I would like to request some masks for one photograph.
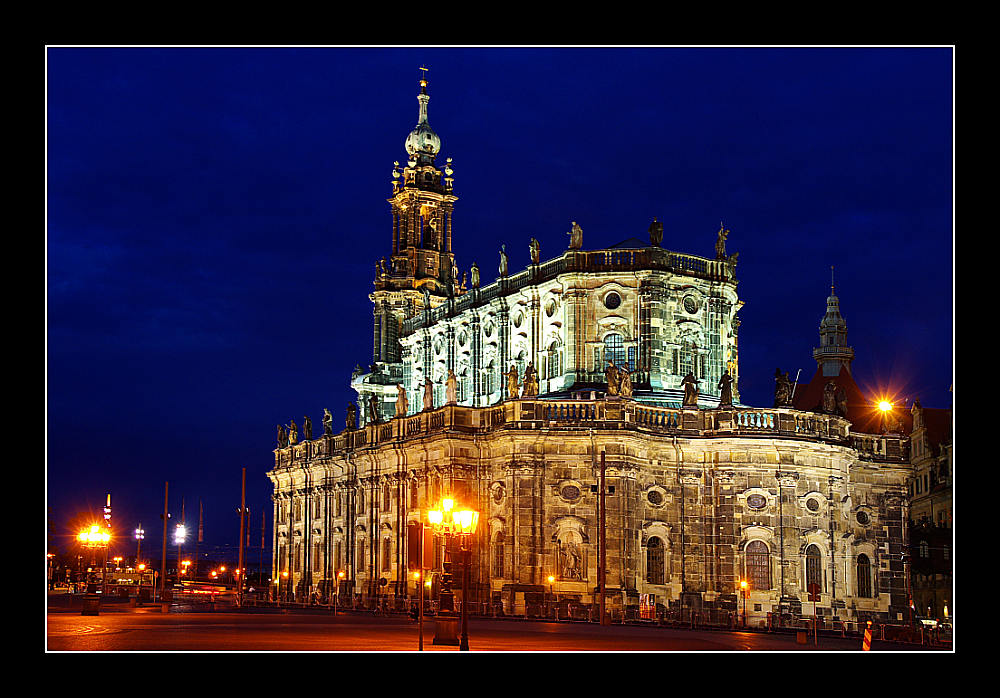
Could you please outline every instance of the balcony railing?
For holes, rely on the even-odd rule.
[[[513,429],[576,429],[625,430],[666,435],[703,436],[758,436],[818,440],[855,448],[864,460],[892,463],[907,462],[909,457],[908,438],[901,434],[874,435],[851,433],[849,423],[840,417],[787,409],[727,408],[705,409],[660,407],[645,405],[629,399],[606,398],[602,399],[512,400],[488,408],[451,405],[308,441],[275,450],[275,466],[281,466],[394,442],[418,439],[446,431],[480,434]]]

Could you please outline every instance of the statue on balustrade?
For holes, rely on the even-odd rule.
[[[694,377],[692,372],[689,372],[682,381],[684,389],[683,407],[696,407],[697,405],[699,390],[698,385],[699,381]]]
[[[457,404],[457,378],[450,368],[446,380],[446,404]]]
[[[663,239],[663,223],[658,221],[655,217],[653,221],[649,227],[648,231],[650,236],[650,240],[651,246],[660,247]]]
[[[505,374],[507,381],[507,399],[517,399],[519,391],[519,377],[516,365],[512,364],[509,371]]]
[[[573,220],[571,230],[567,233],[570,237],[570,241],[568,249],[579,250],[582,246],[582,228]]]
[[[530,258],[532,264],[539,264],[540,256],[540,247],[539,243],[536,238],[531,238],[529,245]]]
[[[829,380],[824,387],[822,399],[822,411],[828,414],[833,414],[837,412],[836,397],[837,386],[835,381]]]
[[[327,408],[324,408],[324,414],[322,422],[324,431],[324,435],[333,435],[332,423],[333,419],[331,414]]]
[[[732,407],[733,402],[732,387],[733,380],[727,371],[722,376],[717,386],[720,391],[720,407]]]
[[[841,417],[846,417],[848,413],[847,398],[846,390],[842,387],[838,387],[836,398],[837,412]]]
[[[607,387],[606,394],[610,396],[614,396],[619,394],[619,383],[618,370],[613,361],[607,360],[607,365],[605,369],[605,375]]]
[[[619,385],[618,392],[623,397],[631,397],[633,393],[631,374],[626,365],[618,369],[618,375]]]
[[[304,429],[304,440],[312,440],[312,424],[311,420],[308,415],[304,417],[303,431]]]
[[[423,411],[433,410],[433,391],[434,387],[430,378],[425,379],[423,394]]]
[[[791,402],[791,391],[792,387],[788,372],[781,373],[780,368],[776,368],[775,377],[776,386],[775,387],[775,396],[774,407],[790,406]]]
[[[381,402],[379,396],[375,393],[371,393],[367,401],[368,409],[368,417],[367,422],[370,424],[377,424],[381,422]]]
[[[283,426],[279,424],[277,434],[277,444],[279,448],[287,447],[288,443],[287,435]]]
[[[526,366],[522,393],[522,397],[534,397],[538,395],[539,384],[537,374],[537,372],[533,366],[532,361]]]
[[[722,223],[720,223],[720,229],[717,234],[717,240],[715,248],[717,261],[726,259],[725,244],[727,238],[730,231],[725,229]]]
[[[408,399],[406,393],[406,391],[401,384],[396,384],[397,398],[395,408],[395,417],[406,417],[408,410]]]
[[[357,423],[357,408],[353,403],[349,402],[346,412],[346,427],[348,431],[356,429]]]
[[[505,252],[505,244],[502,244],[500,253],[499,276],[502,278],[507,276],[508,272],[508,258]]]
[[[480,280],[479,269],[477,265],[473,262],[471,269],[471,282],[473,288],[479,288],[480,284]]]

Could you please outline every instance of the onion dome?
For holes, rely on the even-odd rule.
[[[417,124],[407,137],[405,143],[405,147],[411,159],[411,167],[417,164],[433,164],[435,158],[441,147],[440,137],[433,131],[428,122],[427,107],[430,98],[426,91],[427,81],[425,76],[420,82],[421,91],[418,95],[419,108]]]

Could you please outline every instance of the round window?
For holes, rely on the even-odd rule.
[[[434,354],[441,354],[443,350],[443,341],[440,339],[436,339],[433,344]]]
[[[664,500],[663,495],[660,491],[653,489],[647,492],[647,499],[650,504],[654,505],[658,505],[662,504]]]
[[[556,310],[556,304],[553,299],[549,299],[545,305],[545,310],[546,316],[551,317],[553,316]]]
[[[514,315],[513,321],[514,327],[519,327],[523,324],[524,317],[523,312],[519,311]]]
[[[688,295],[683,300],[683,304],[685,311],[691,314],[695,313],[698,308],[697,303],[693,296]]]
[[[463,331],[458,334],[458,342],[460,346],[465,346],[468,340],[467,332]]]
[[[493,489],[493,498],[496,503],[498,503],[502,501],[504,497],[504,489],[502,486],[498,486]]]
[[[494,328],[492,323],[487,323],[484,328],[484,332],[486,337],[491,337],[493,333],[494,329]]]
[[[816,512],[820,509],[820,504],[818,500],[814,498],[809,498],[806,503],[806,506],[809,511]]]
[[[861,510],[856,513],[856,519],[858,523],[865,526],[869,524],[871,520],[869,514],[865,511]]]
[[[570,500],[574,500],[580,497],[581,492],[578,486],[574,485],[565,485],[560,491],[560,495],[565,499]]]
[[[747,506],[752,509],[762,509],[766,505],[767,501],[763,495],[759,494],[750,494],[746,500]]]
[[[620,295],[616,292],[612,292],[607,294],[604,298],[604,303],[605,307],[611,310],[618,308],[621,304],[622,300]]]

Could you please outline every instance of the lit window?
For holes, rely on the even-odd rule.
[[[770,556],[767,545],[763,541],[756,540],[750,542],[745,548],[746,573],[750,583],[750,588],[754,590],[767,590],[771,589]]]
[[[664,548],[661,539],[655,536],[649,538],[647,542],[647,550],[646,581],[651,584],[664,584]]]

